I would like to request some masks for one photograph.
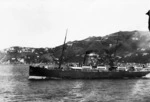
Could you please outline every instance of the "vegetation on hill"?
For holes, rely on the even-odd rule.
[[[90,37],[79,41],[67,42],[65,47],[66,47],[64,54],[64,58],[63,58],[65,62],[82,62],[86,51],[91,50],[99,54],[100,58],[98,59],[103,63],[107,62],[107,59],[114,58],[115,61],[128,63],[126,62],[143,63],[149,63],[150,61],[150,36],[149,32],[135,31],[121,31],[102,37]],[[52,63],[57,61],[61,55],[62,45],[61,45],[54,48],[35,48],[21,47],[17,46],[6,49],[2,52],[0,52],[0,62],[3,63]]]

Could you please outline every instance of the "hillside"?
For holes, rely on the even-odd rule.
[[[125,62],[125,63],[129,62],[142,63],[146,63],[150,62],[150,34],[149,32],[137,31],[122,31],[107,35],[103,37],[90,37],[79,41],[67,42],[66,45],[66,49],[64,55],[64,61],[67,62],[82,62],[83,60],[84,55],[86,51],[91,50],[97,52],[100,56],[100,61],[102,62],[106,62],[106,59],[110,57],[114,57],[118,62]],[[0,52],[0,62],[3,63],[47,63],[56,62],[60,56],[61,55],[62,45],[61,45],[54,48],[32,48],[15,46],[4,50]],[[118,56],[116,57],[113,56]]]

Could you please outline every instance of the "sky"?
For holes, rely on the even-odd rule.
[[[150,0],[0,0],[0,49],[8,48],[13,46],[32,47],[37,47],[35,48],[44,47],[48,47],[52,48],[59,45],[63,44],[64,39],[67,28],[68,30],[67,41],[81,40],[91,36],[103,36],[120,31],[134,31],[132,30],[148,31],[148,17],[146,14],[150,8]]]

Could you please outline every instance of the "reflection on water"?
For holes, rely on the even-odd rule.
[[[77,81],[75,80],[71,87],[70,88],[70,89],[67,94],[68,94],[68,95],[64,97],[61,101],[63,102],[64,101],[76,101],[74,100],[78,101],[82,99],[83,95],[81,92],[83,87],[83,82],[81,81]]]
[[[148,101],[150,98],[150,80],[138,80],[135,84],[130,94],[129,99],[131,100],[138,101],[141,102],[139,101],[147,102],[148,102]]]
[[[18,65],[17,66],[3,65],[4,66],[0,66],[0,102],[26,102],[24,101],[31,102],[82,102],[132,102],[148,102],[150,99],[150,79],[144,80],[146,79],[139,79],[109,80],[53,80],[33,81],[29,81],[28,78],[28,66]]]

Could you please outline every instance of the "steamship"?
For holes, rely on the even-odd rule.
[[[87,51],[85,54],[84,59],[84,61],[82,65],[73,65],[75,66],[70,65],[62,66],[63,55],[64,49],[65,51],[65,47],[66,35],[65,37],[64,43],[63,45],[62,52],[61,56],[59,60],[59,64],[57,67],[39,66],[30,65],[29,68],[29,79],[36,79],[34,78],[43,79],[114,79],[131,78],[141,78],[145,76],[150,73],[150,70],[141,69],[137,69],[133,67],[126,67],[108,66],[101,66],[97,64],[99,56],[95,52],[91,52]],[[67,36],[67,32],[66,30],[66,34]]]
[[[145,76],[150,73],[150,71],[144,69],[137,69],[133,67],[120,67],[112,66],[114,67],[106,66],[97,66],[95,62],[93,62],[97,60],[96,59],[97,55],[93,53],[86,55],[86,64],[81,66],[74,65],[66,65],[66,67],[53,67],[53,68],[45,66],[29,66],[29,79],[37,79],[35,78],[44,79],[115,79],[132,78],[141,78]]]

